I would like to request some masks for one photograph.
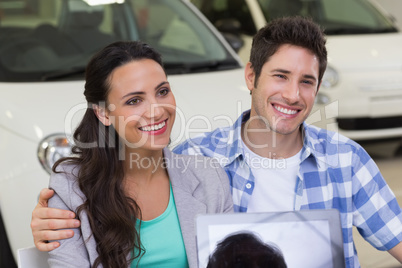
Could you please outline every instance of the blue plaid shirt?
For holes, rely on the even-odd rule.
[[[296,196],[294,206],[294,210],[313,209],[328,209],[335,208],[340,211],[342,226],[346,267],[360,267],[353,241],[352,232],[352,226],[356,226],[361,235],[378,250],[389,250],[402,241],[402,215],[401,210],[393,193],[385,181],[375,163],[360,145],[337,133],[328,131],[303,123],[304,143],[301,153],[301,162],[295,189]],[[231,127],[220,128],[188,140],[176,147],[173,151],[179,154],[199,154],[216,158],[228,174],[232,191],[235,212],[247,212],[247,207],[255,186],[255,179],[250,168],[244,160],[244,150],[241,139],[241,125],[248,120],[250,114],[247,110]]]

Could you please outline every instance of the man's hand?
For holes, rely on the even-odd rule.
[[[53,242],[49,243],[48,240],[57,240],[71,238],[74,234],[73,230],[57,230],[60,229],[76,228],[80,226],[80,221],[75,218],[75,214],[71,211],[52,208],[48,208],[48,200],[54,195],[54,191],[46,188],[41,190],[38,203],[32,213],[31,227],[35,245],[40,251],[50,251],[60,246],[60,242]]]
[[[401,242],[398,244],[393,248],[388,251],[391,255],[401,263],[402,263],[402,242]]]

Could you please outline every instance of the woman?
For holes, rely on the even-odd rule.
[[[162,267],[197,267],[196,246],[194,224],[194,216],[199,213],[219,213],[232,211],[231,197],[226,173],[211,159],[200,157],[175,155],[166,148],[175,118],[175,100],[164,70],[159,53],[144,43],[138,42],[117,42],[108,46],[94,56],[88,64],[86,72],[85,96],[89,107],[74,134],[76,145],[73,149],[74,157],[60,159],[53,167],[54,172],[50,179],[50,186],[56,193],[49,201],[49,207],[73,210],[81,221],[81,227],[75,230],[73,238],[59,241],[60,246],[49,253],[49,263],[51,267]]]

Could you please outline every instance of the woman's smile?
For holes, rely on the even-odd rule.
[[[162,134],[166,131],[167,127],[167,121],[168,119],[165,120],[159,123],[147,125],[148,126],[140,127],[139,129],[144,132],[145,132],[150,135],[158,135]]]

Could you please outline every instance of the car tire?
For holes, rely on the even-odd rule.
[[[0,212],[0,268],[17,268],[16,262],[15,261],[10,247],[5,229],[2,218]]]

